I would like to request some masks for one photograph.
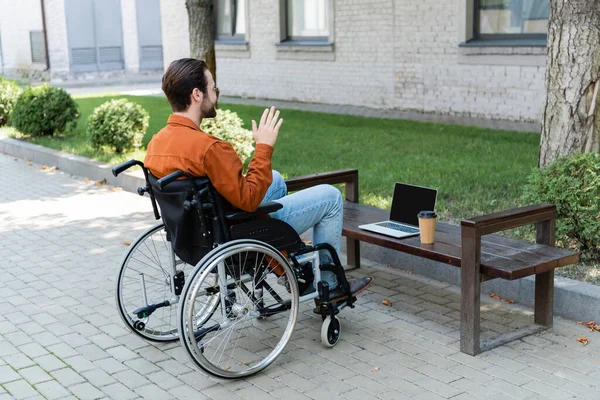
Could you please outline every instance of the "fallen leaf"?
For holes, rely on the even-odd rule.
[[[52,172],[58,169],[57,168],[56,166],[47,167],[49,166],[43,165],[41,168],[41,170],[49,172]]]
[[[588,344],[589,343],[589,339],[585,337],[581,336],[583,337],[578,337],[576,340],[579,342],[583,343],[584,346]]]
[[[504,299],[497,295],[493,293],[490,296],[491,298],[511,304],[514,303],[514,300]]]
[[[380,368],[377,366],[373,368],[372,371],[375,372],[379,371]]]
[[[96,186],[100,186],[107,185],[108,183],[106,179],[102,179],[101,181],[96,181],[95,184]]]
[[[118,191],[122,191],[122,188],[120,187],[113,187],[109,190],[117,192]]]
[[[90,184],[92,183],[90,179],[87,177],[85,177],[85,182],[86,184]]]
[[[599,330],[600,332],[600,329],[597,329],[595,328],[598,326],[600,328],[600,326],[597,325],[596,325],[595,321],[590,321],[586,323],[586,322],[581,321],[576,323],[582,325],[589,327],[591,333],[592,332],[595,330]]]
[[[391,268],[391,264],[387,264],[387,268]]]
[[[600,332],[600,325],[596,325],[592,328],[595,330]]]
[[[223,369],[226,371],[227,371],[232,367],[228,366],[225,366]]]
[[[131,242],[128,241],[124,241],[120,243],[127,246],[129,246],[131,245]]]
[[[407,270],[406,272],[410,274],[414,274],[415,273],[411,270]]]
[[[392,304],[388,299],[384,299],[382,302],[382,304],[387,305],[385,306],[391,307],[392,305]]]

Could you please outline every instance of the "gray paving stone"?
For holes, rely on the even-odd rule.
[[[150,383],[145,377],[133,370],[129,369],[115,374],[114,373],[113,377],[128,387],[132,389],[148,384]]]
[[[30,384],[35,384],[47,381],[53,379],[48,373],[38,366],[35,366],[29,367],[22,369],[18,371],[21,376],[27,380]]]
[[[138,355],[131,350],[127,348],[124,346],[119,346],[108,349],[107,351],[111,356],[120,361],[125,362],[123,361],[134,359],[138,357]]]
[[[146,377],[153,382],[163,389],[168,390],[178,386],[181,386],[183,383],[172,375],[168,373],[163,370],[158,371],[153,373],[148,374]]]
[[[164,400],[172,398],[172,395],[168,393],[164,390],[158,386],[154,384],[149,384],[135,389],[136,393],[141,396],[145,399],[152,400]]]
[[[200,400],[210,398],[215,399],[219,398],[228,399],[232,398],[231,393],[226,398],[225,396],[221,397],[207,397],[202,394],[198,391],[188,386],[180,386],[169,390],[168,393],[177,399],[185,400],[194,399],[198,399]],[[238,396],[234,398],[239,398]]]
[[[30,398],[38,394],[38,393],[26,380],[20,379],[22,380],[13,381],[9,383],[3,384],[3,385],[6,390],[13,398],[17,399],[21,399]]]
[[[80,373],[82,376],[95,386],[101,388],[104,386],[111,384],[116,383],[116,379],[111,376],[101,369],[97,368],[95,369]]]
[[[44,355],[48,354],[48,351],[40,345],[36,343],[31,343],[19,347],[19,350],[26,355],[31,358],[35,358]]]
[[[6,365],[2,366],[0,366],[0,384],[5,384],[9,382],[18,380],[21,378],[19,374],[10,366]]]
[[[125,361],[124,364],[135,371],[143,375],[146,375],[153,372],[160,370],[160,367],[153,363],[142,358],[138,358],[131,360]]]
[[[110,399],[116,399],[118,398],[124,400],[138,398],[138,394],[137,394],[121,383],[116,383],[103,387],[102,389]]]
[[[85,383],[74,385],[69,387],[70,391],[81,400],[90,400],[97,399],[105,397],[100,390],[89,383],[85,382]]]
[[[69,396],[70,392],[64,388],[61,384],[56,381],[49,381],[35,385],[35,387],[42,395],[48,399],[60,399]]]
[[[119,361],[112,358],[108,358],[99,360],[93,362],[109,374],[113,374],[118,372],[123,371],[128,369],[128,367]]]
[[[58,358],[51,354],[43,356],[39,357],[34,360],[38,365],[46,371],[52,371],[63,368],[67,365]]]
[[[94,369],[95,365],[90,361],[81,355],[76,355],[78,356],[70,357],[63,359],[64,363],[71,367],[74,370],[79,373],[90,370]]]
[[[68,387],[76,384],[85,382],[85,378],[80,375],[71,368],[65,368],[51,372],[52,376],[65,387]]]
[[[24,368],[35,365],[34,361],[22,353],[12,354],[13,355],[4,356],[3,358],[14,370],[18,370]],[[2,375],[0,367],[0,376]],[[0,384],[2,379],[0,377]]]

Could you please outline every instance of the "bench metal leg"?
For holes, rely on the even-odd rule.
[[[360,241],[351,238],[347,238],[347,265],[348,269],[360,268]]]
[[[461,284],[461,313],[460,346],[461,352],[474,356],[481,352],[480,345],[480,241],[480,237],[477,237],[475,229],[462,226],[462,233]]]
[[[554,270],[552,270],[547,272],[541,273],[535,275],[535,301],[534,305],[535,309],[534,320],[535,324],[542,325],[546,327],[551,327],[553,323],[554,284]]]

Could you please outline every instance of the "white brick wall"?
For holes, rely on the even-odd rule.
[[[250,0],[249,5],[249,50],[244,58],[233,52],[218,52],[217,69],[218,83],[223,93],[239,96],[367,106],[378,108],[391,108],[476,117],[525,121],[540,121],[544,95],[544,66],[478,65],[460,62],[458,32],[460,3],[465,0],[334,0],[334,52],[332,61],[320,61],[308,54],[304,60],[280,59],[275,43],[279,40],[279,0]],[[165,67],[174,59],[189,56],[189,51],[185,0],[161,0],[163,42],[165,50]]]
[[[491,62],[477,64],[466,61],[477,57],[466,54],[459,48],[461,19],[465,0],[334,0],[333,52],[310,52],[284,53],[276,45],[280,37],[279,14],[279,0],[248,0],[248,50],[218,51],[217,66],[218,84],[224,94],[237,96],[280,99],[322,103],[355,105],[386,109],[397,109],[519,121],[540,121],[544,96],[544,67],[507,62]],[[188,21],[185,0],[160,0],[164,68],[173,60],[190,55]],[[53,75],[68,73],[69,65],[64,0],[46,0],[50,62]],[[5,67],[10,61],[12,46],[21,49],[24,66],[30,56],[22,38],[17,41],[7,40],[5,19],[18,20],[23,32],[42,20],[38,13],[29,11],[39,9],[39,0],[19,0],[18,10],[28,10],[26,19],[1,17],[15,4],[12,0],[0,0],[0,23]],[[125,73],[137,73],[139,69],[139,51],[135,5],[135,0],[122,0],[123,37],[126,69]],[[518,47],[515,52],[529,51]]]
[[[41,70],[45,68],[45,64],[41,63],[32,64],[31,52],[30,31],[42,31],[42,21],[40,0],[0,0],[0,35],[2,54],[2,71],[7,74],[18,73],[25,73],[29,71]]]

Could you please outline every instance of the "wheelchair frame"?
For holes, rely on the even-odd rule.
[[[176,255],[177,251],[173,244],[174,238],[167,227],[165,218],[136,238],[121,261],[116,283],[116,298],[117,308],[126,326],[135,333],[147,339],[157,341],[171,341],[180,339],[185,350],[197,366],[209,374],[224,378],[239,378],[255,374],[272,363],[288,343],[296,323],[299,303],[311,300],[320,301],[315,311],[322,316],[321,341],[325,346],[332,347],[339,341],[341,329],[337,313],[346,306],[354,307],[355,298],[352,294],[336,251],[329,244],[305,245],[293,229],[282,221],[255,220],[281,207],[280,203],[265,203],[254,212],[235,211],[224,215],[220,196],[205,177],[198,179],[179,171],[155,181],[141,161],[131,160],[112,169],[114,177],[136,164],[144,171],[146,186],[138,189],[138,194],[150,196],[155,218],[161,219],[156,197],[166,190],[167,185],[184,178],[189,184],[182,207],[186,210],[197,211],[203,237],[213,238],[210,251],[195,264],[187,263]],[[237,335],[236,343],[244,340],[256,355],[232,364],[236,348],[226,351],[227,345],[222,337],[216,351],[223,351],[216,363],[208,348],[225,330],[238,325],[242,328],[257,329],[262,336],[251,342],[247,333]],[[331,302],[329,286],[321,278],[322,267],[333,272],[345,297],[335,302]],[[289,316],[277,344],[270,351],[267,344],[281,329],[279,325],[259,322],[273,318],[278,321],[289,311]],[[298,277],[305,268],[311,268],[314,278],[306,289],[307,293],[299,293]],[[335,266],[320,266],[319,251],[328,251]],[[162,302],[148,296],[149,288],[158,288],[157,293],[163,292]],[[226,221],[248,221],[234,226],[246,229],[227,229]],[[275,303],[269,306],[264,306],[265,290]],[[140,271],[154,262],[158,267],[150,268],[152,275]],[[221,309],[221,322],[212,322],[218,309]],[[248,259],[255,264],[247,267],[242,265],[242,254],[245,250],[244,265]],[[130,300],[135,294],[135,286],[139,287],[141,298]],[[177,323],[173,324],[173,306],[177,306],[176,317]],[[163,260],[170,265],[167,272],[163,267]],[[268,233],[274,227],[278,230],[277,235]],[[253,239],[254,231],[264,240]],[[287,256],[276,245],[282,243]],[[245,347],[237,353],[251,353]],[[145,247],[150,251],[149,255],[141,253]],[[197,303],[208,302],[198,310]],[[186,265],[194,268],[186,274]],[[230,359],[220,363],[224,355]],[[238,300],[245,295],[246,301]],[[198,188],[198,181],[204,187]],[[253,230],[253,225],[261,225]]]

